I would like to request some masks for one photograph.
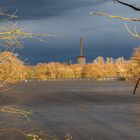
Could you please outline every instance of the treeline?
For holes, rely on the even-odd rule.
[[[113,58],[108,58],[105,60],[104,61],[103,57],[99,57],[95,59],[93,63],[84,65],[75,64],[67,65],[68,64],[54,63],[42,64],[38,64],[35,66],[31,68],[33,73],[32,74],[31,78],[38,79],[46,80],[48,79],[70,78],[93,78],[95,79],[109,77],[129,77],[131,76],[131,72],[130,69],[132,68],[131,63],[130,61],[126,61],[122,58],[119,58],[115,60],[111,59]]]
[[[118,58],[119,59],[108,58],[104,59],[103,57],[97,57],[92,63],[84,65],[74,64],[69,65],[69,64],[58,63],[54,62],[48,63],[40,63],[34,66],[26,65],[21,61],[20,61],[16,55],[10,52],[6,51],[0,54],[0,80],[7,80],[12,81],[33,79],[31,80],[40,80],[69,78],[92,78],[96,79],[101,78],[111,78],[109,77],[116,78],[128,78],[133,79],[138,78],[138,76],[140,72],[140,64],[138,60],[140,52],[140,49],[135,49],[133,56],[131,60],[126,60],[122,57]]]

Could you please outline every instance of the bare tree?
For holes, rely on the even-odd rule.
[[[14,13],[9,14],[9,13],[6,9],[0,8],[0,46],[3,46],[5,48],[6,52],[0,54],[0,71],[6,74],[5,68],[3,64],[5,63],[5,59],[7,61],[8,59],[8,64],[13,66],[8,68],[10,69],[9,70],[13,68],[14,66],[14,69],[9,77],[8,75],[6,76],[5,76],[5,80],[1,81],[0,82],[0,89],[7,87],[9,80],[11,84],[11,82],[14,77],[11,76],[21,75],[20,71],[18,71],[18,68],[21,66],[14,62],[11,54],[7,52],[8,51],[6,50],[11,50],[11,48],[16,47],[22,47],[24,39],[31,38],[40,39],[38,40],[45,41],[39,37],[44,36],[46,37],[51,36],[57,36],[59,35],[44,34],[40,34],[29,32],[24,30],[24,28],[18,27],[16,23],[15,24],[15,19],[19,17],[16,16],[17,11],[12,12]],[[7,80],[6,78],[7,77]],[[5,85],[7,86],[4,86]]]
[[[110,18],[123,20],[127,21],[140,22],[140,18],[137,18],[133,17],[135,18],[125,17],[119,16],[106,13],[99,11],[101,12],[89,12],[89,15],[94,15],[105,16]],[[129,7],[134,10],[136,11],[140,11],[140,7],[139,7],[136,5],[132,4],[119,0],[113,0],[114,4],[116,2],[122,5]],[[126,23],[124,24],[127,31],[134,37],[140,39],[140,35],[137,31],[136,27],[134,27],[134,31],[133,31],[128,27]],[[137,88],[140,81],[140,78],[138,78],[138,80],[134,89],[133,95],[134,93],[135,95],[136,89]],[[135,61],[138,61],[139,64],[140,59],[135,58],[135,56],[133,56],[133,59],[135,59]]]
[[[30,32],[24,30],[24,28],[18,27],[16,23],[15,22],[15,18],[17,18],[16,13],[18,11],[16,11],[11,14],[9,14],[9,13],[6,9],[0,8],[0,46],[6,47],[4,51],[0,53],[0,91],[4,90],[8,90],[12,88],[14,86],[10,86],[16,83],[15,82],[19,81],[19,78],[23,79],[24,70],[25,72],[25,67],[21,61],[17,59],[17,57],[12,53],[7,50],[12,50],[9,48],[18,47],[22,47],[23,45],[23,40],[27,38],[34,38],[38,39],[38,37],[43,36],[53,36],[55,35],[47,34],[38,34]],[[14,105],[10,105],[0,106],[0,112],[13,114],[22,116],[29,120],[29,115],[33,114],[32,113],[23,109],[17,109],[16,106],[18,104],[12,104]],[[28,135],[23,132],[23,131],[13,128],[1,128],[0,131],[0,133],[5,132],[13,131],[14,132],[19,133],[25,137],[27,139],[38,139],[40,138],[35,138],[35,136],[31,134]]]
[[[57,35],[45,34],[38,34],[30,32],[26,32],[25,33],[24,28],[18,27],[16,23],[12,21],[14,20],[12,19],[19,18],[16,15],[16,11],[12,14],[11,15],[6,13],[6,10],[0,9],[0,15],[2,18],[0,21],[0,45],[6,47],[6,48],[14,46],[15,47],[22,47],[23,43],[22,45],[24,39],[29,38],[35,38],[39,36],[55,36]],[[6,21],[9,23],[5,24],[5,22]],[[4,21],[4,25],[3,23]],[[6,18],[3,18],[4,17]]]

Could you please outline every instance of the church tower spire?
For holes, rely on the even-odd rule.
[[[80,39],[80,56],[83,56],[83,40],[81,36]]]
[[[81,65],[87,64],[86,63],[86,58],[83,53],[83,40],[81,36],[80,39],[80,54],[77,58],[77,63]]]

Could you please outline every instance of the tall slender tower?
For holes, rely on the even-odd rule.
[[[81,36],[80,39],[80,56],[83,56],[83,40]]]
[[[77,57],[77,63],[81,65],[87,64],[86,63],[86,58],[83,54],[83,40],[81,36],[80,39],[80,56]]]

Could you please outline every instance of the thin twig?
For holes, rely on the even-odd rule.
[[[129,28],[125,22],[124,24],[125,26],[127,31],[133,36],[140,39],[140,35],[138,34],[136,29],[135,28],[135,32],[132,32]]]

